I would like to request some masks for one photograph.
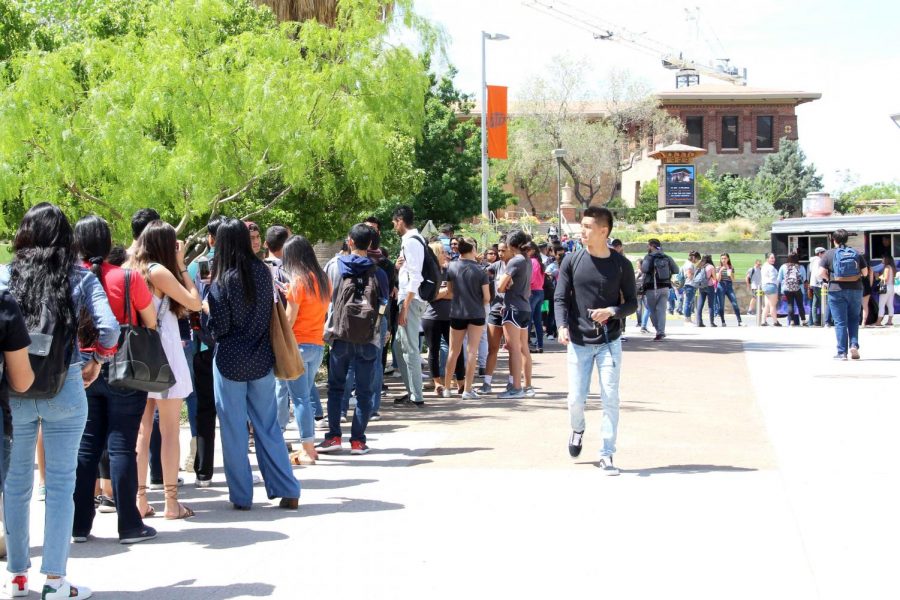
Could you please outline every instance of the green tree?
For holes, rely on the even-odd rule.
[[[458,119],[458,113],[468,118],[473,105],[472,99],[455,87],[453,81],[456,71],[452,67],[440,77],[430,74],[430,87],[425,97],[424,126],[422,136],[415,144],[413,165],[417,173],[416,186],[397,191],[390,199],[390,203],[409,202],[418,218],[431,220],[437,225],[448,223],[455,225],[481,213],[481,178],[480,129],[475,120],[470,118]],[[505,169],[492,169],[493,177],[489,184],[489,205],[494,209],[508,205],[509,195],[501,190]]]
[[[654,179],[646,183],[641,187],[640,194],[637,200],[635,208],[626,211],[626,217],[629,222],[636,223],[644,223],[655,220],[657,215],[659,186],[658,181]]]
[[[823,179],[817,174],[814,164],[807,164],[806,157],[796,141],[781,138],[778,153],[767,156],[754,181],[754,193],[759,199],[768,203],[777,211],[791,215],[800,213],[803,200],[809,192],[821,189]]]
[[[900,184],[893,182],[880,182],[873,184],[868,184],[855,187],[840,194],[836,201],[836,209],[842,213],[849,213],[854,211],[859,203],[874,200],[896,200],[900,201]]]
[[[621,172],[631,168],[635,160],[654,141],[674,141],[684,133],[682,124],[662,110],[646,85],[633,79],[625,72],[611,72],[603,83],[603,90],[594,90],[589,82],[594,81],[586,62],[556,56],[548,67],[546,75],[536,77],[526,84],[522,99],[522,108],[529,116],[518,118],[524,122],[516,126],[511,148],[517,173],[541,173],[542,169],[553,166],[551,150],[562,147],[568,151],[563,166],[573,184],[574,194],[583,207],[589,206],[611,181],[616,180]],[[611,196],[601,198],[603,202],[611,200]],[[587,100],[602,97],[599,102]]]
[[[700,220],[706,222],[719,222],[728,220],[737,216],[737,208],[740,203],[753,196],[753,180],[728,174],[719,175],[713,167],[705,176],[698,176],[698,190],[700,198]]]
[[[246,0],[139,0],[140,11],[122,0],[95,0],[78,4],[45,0],[32,2],[41,21],[58,30],[60,45],[50,51],[31,50],[15,53],[0,91],[0,204],[9,224],[36,201],[56,201],[73,217],[93,211],[110,219],[121,236],[127,228],[127,215],[140,206],[154,206],[183,233],[199,230],[210,214],[221,213],[242,217],[259,215],[280,207],[304,214],[304,232],[314,239],[329,237],[410,177],[395,170],[411,167],[408,139],[421,135],[428,75],[420,56],[388,39],[389,31],[405,24],[419,36],[427,53],[436,39],[431,29],[412,13],[412,0],[399,0],[393,17],[386,20],[379,0],[343,0],[333,28],[311,21],[278,25],[271,11]],[[91,7],[87,14],[65,12],[72,5]]]

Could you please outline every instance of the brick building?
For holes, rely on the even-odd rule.
[[[726,84],[703,84],[656,93],[661,107],[684,124],[687,133],[681,142],[688,145],[707,149],[708,153],[695,161],[699,173],[704,173],[715,164],[719,172],[751,177],[759,170],[767,155],[778,151],[780,138],[798,140],[796,106],[822,98],[820,93],[783,90],[770,90]],[[657,177],[658,160],[650,159],[645,152],[631,169],[621,174],[621,195],[627,206],[633,206],[643,184]]]
[[[785,90],[773,90],[718,83],[706,83],[655,93],[662,108],[685,125],[686,135],[680,142],[709,150],[706,155],[696,160],[698,173],[706,173],[715,163],[719,172],[751,177],[759,170],[767,155],[778,151],[780,138],[799,139],[796,106],[822,98],[820,93]],[[603,189],[595,198],[594,204],[604,204],[611,197],[620,195],[627,206],[634,206],[642,185],[657,178],[659,161],[647,156],[651,149],[636,158],[631,168],[621,173],[619,183],[611,176],[603,182]],[[556,209],[556,182],[553,178],[546,193],[536,194],[527,202],[524,192],[510,186],[509,190],[520,198],[519,206],[509,208],[520,213],[524,209],[539,214],[553,214]],[[583,103],[580,110],[588,119],[603,119],[604,111],[600,103]],[[523,114],[513,103],[510,107],[510,119],[514,120],[517,114]],[[478,122],[480,118],[477,107],[470,116]]]

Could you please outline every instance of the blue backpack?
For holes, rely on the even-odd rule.
[[[860,271],[857,250],[842,245],[835,250],[833,262],[833,278],[837,280],[853,280],[860,277]]]

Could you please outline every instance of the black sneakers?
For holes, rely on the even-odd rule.
[[[582,448],[582,443],[584,431],[579,432],[573,431],[570,436],[568,444],[568,448],[570,456],[574,458],[579,456],[581,452]]]

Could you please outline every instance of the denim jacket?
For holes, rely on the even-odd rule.
[[[101,283],[92,272],[80,266],[75,266],[70,273],[72,297],[76,318],[83,306],[87,309],[99,334],[98,350],[92,354],[82,354],[79,360],[83,362],[93,357],[99,362],[104,363],[115,353],[118,342],[120,331],[119,323],[112,311]],[[0,269],[0,289],[8,289],[10,276],[9,265],[3,265]],[[73,339],[73,352],[78,352],[77,345],[77,339]],[[74,357],[72,363],[78,362]]]

